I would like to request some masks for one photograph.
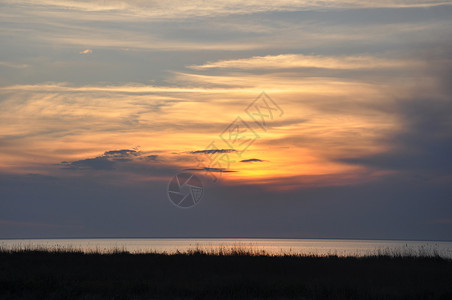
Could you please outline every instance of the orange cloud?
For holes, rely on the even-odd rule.
[[[83,54],[91,54],[93,51],[91,49],[88,49],[84,50],[78,53]]]
[[[223,174],[223,178],[232,184],[278,182],[283,179],[292,186],[315,184],[348,184],[381,175],[370,168],[346,163],[346,158],[378,154],[388,150],[389,145],[380,143],[382,136],[400,130],[400,121],[384,107],[391,104],[395,96],[402,97],[413,87],[408,79],[375,82],[358,75],[354,78],[302,76],[293,66],[304,66],[360,70],[365,68],[396,67],[400,69],[421,66],[408,60],[395,61],[366,56],[340,58],[336,57],[293,55],[276,55],[237,60],[224,60],[192,67],[201,70],[216,68],[242,68],[242,72],[225,72],[215,75],[174,72],[168,86],[136,84],[110,85],[70,85],[66,83],[47,83],[32,85],[13,85],[0,88],[0,93],[4,99],[0,113],[0,132],[3,137],[0,167],[8,172],[55,172],[61,160],[71,162],[97,158],[107,151],[130,148],[139,145],[144,152],[159,153],[161,168],[180,170],[198,168],[195,158],[214,141],[221,150],[231,148],[219,135],[239,116],[258,133],[258,139],[242,154],[231,153],[232,160],[224,168],[237,171]],[[261,130],[246,113],[245,109],[264,89],[284,111],[284,118],[268,120],[268,130]],[[257,68],[275,68],[279,66],[288,70],[258,74],[245,71]],[[425,79],[422,84],[425,91],[432,90],[433,82]],[[210,165],[205,156],[200,156],[209,167],[218,168],[223,166]],[[261,163],[240,163],[250,159],[261,160]],[[138,160],[134,165],[147,164]]]
[[[224,60],[213,62],[209,62],[205,64],[189,66],[189,68],[197,70],[203,70],[217,68],[255,69],[275,69],[298,68],[316,68],[339,69],[361,69],[384,68],[397,68],[422,65],[419,61],[381,58],[370,56],[326,56],[312,55],[290,54],[281,54],[283,55],[255,56],[249,58],[230,60]]]

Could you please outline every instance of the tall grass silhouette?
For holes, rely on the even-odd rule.
[[[249,248],[238,246],[209,249],[198,247],[173,253],[158,253],[154,251],[131,253],[123,248],[101,249],[86,251],[76,247],[39,247],[22,246],[13,248],[0,248],[0,299],[266,299],[452,299],[452,260],[444,258],[428,249],[418,249],[410,253],[385,249],[359,257],[342,257],[333,253],[328,255],[298,254],[293,253],[269,254],[263,249]]]

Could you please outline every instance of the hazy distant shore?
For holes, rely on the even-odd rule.
[[[194,249],[216,253],[220,250],[246,249],[246,251],[263,254],[276,255],[293,254],[324,256],[336,255],[341,256],[366,256],[385,255],[418,256],[439,256],[452,259],[452,242],[436,241],[375,240],[319,239],[282,239],[252,238],[63,238],[61,239],[22,239],[0,240],[0,250],[19,249],[29,250],[34,249],[51,249],[75,251],[107,253],[115,249],[135,253],[160,252],[171,253],[188,251]]]
[[[452,260],[436,256],[422,257],[394,255],[378,255],[358,258],[330,256],[325,257],[311,256],[268,256],[264,254],[240,249],[213,252],[193,251],[169,255],[160,253],[132,254],[118,250],[108,254],[88,253],[67,249],[52,251],[24,249],[20,250],[0,250],[0,298],[5,299],[202,299],[260,299],[265,298],[290,299],[452,299]]]

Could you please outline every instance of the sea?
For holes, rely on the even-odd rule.
[[[117,251],[126,251],[132,253],[146,253],[153,252],[170,254],[174,253],[200,250],[213,253],[233,251],[245,251],[257,254],[278,255],[288,255],[292,254],[326,256],[330,255],[358,257],[362,256],[386,254],[391,255],[432,256],[439,256],[452,259],[452,242],[446,241],[415,241],[393,240],[360,240],[338,239],[291,239],[239,238],[69,238],[71,239],[62,238],[58,239],[0,239],[0,249],[44,249],[53,250],[57,249],[78,250],[85,252],[94,252],[109,253]]]

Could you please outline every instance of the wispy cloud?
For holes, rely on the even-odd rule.
[[[234,149],[213,149],[211,150],[199,150],[193,151],[190,153],[195,154],[212,154],[223,153],[227,153],[236,152],[236,150]]]
[[[396,68],[418,66],[422,66],[422,62],[414,60],[410,61],[408,60],[396,59],[380,58],[372,56],[319,56],[295,54],[282,54],[280,55],[256,56],[249,58],[211,62],[201,65],[197,65],[189,66],[189,68],[197,70],[202,70],[218,68],[245,69],[249,70],[258,69],[275,69],[279,70],[283,69],[304,68],[347,69],[353,69]]]
[[[194,163],[199,154],[229,154],[233,157],[230,168],[237,171],[228,175],[231,180],[270,180],[274,178],[347,174],[388,169],[380,155],[394,154],[391,143],[405,149],[392,137],[401,137],[403,132],[414,132],[402,110],[407,110],[413,102],[399,109],[393,103],[413,96],[413,82],[432,98],[438,97],[438,76],[431,72],[432,66],[440,62],[446,66],[449,58],[446,50],[434,56],[429,50],[433,44],[439,49],[449,42],[437,36],[447,36],[449,21],[445,16],[451,4],[443,1],[268,1],[216,1],[212,3],[171,1],[70,1],[47,0],[43,1],[6,1],[1,15],[9,25],[0,29],[0,37],[14,33],[15,43],[5,43],[11,53],[16,53],[14,45],[34,44],[46,58],[26,57],[22,62],[14,57],[1,65],[8,68],[8,80],[2,81],[0,118],[2,147],[0,167],[12,172],[54,172],[43,167],[66,161],[65,166],[77,169],[111,171],[123,166],[141,172],[140,166],[159,162],[167,170],[200,169]],[[268,121],[269,130],[247,152],[245,160],[223,142],[218,151],[204,148],[226,128],[263,89],[285,109],[284,120]],[[134,156],[128,149],[140,144],[145,154]],[[433,18],[418,7],[438,7],[432,8],[440,17]],[[445,138],[425,139],[445,144]],[[413,147],[421,146],[410,134]],[[392,14],[375,13],[389,9]],[[33,25],[22,24],[25,17]],[[67,68],[88,62],[79,68]],[[105,149],[126,149],[106,152]],[[82,56],[93,52],[100,55]]]
[[[260,162],[264,162],[264,160],[253,158],[252,159],[248,159],[242,160],[239,162],[245,163]]]
[[[69,162],[65,161],[61,162],[62,168],[73,169],[85,169],[106,170],[110,170],[114,169],[117,163],[130,162],[138,159],[142,160],[144,159],[149,160],[156,161],[158,155],[144,156],[143,157],[142,152],[136,150],[126,149],[121,150],[115,150],[107,151],[102,155],[94,158],[90,158]]]
[[[336,1],[288,0],[275,2],[267,1],[216,1],[212,3],[206,3],[199,0],[187,2],[181,1],[110,1],[106,3],[102,1],[6,1],[0,16],[8,22],[8,27],[0,28],[0,35],[6,36],[13,31],[15,38],[58,48],[72,47],[76,49],[87,46],[101,50],[112,49],[122,52],[126,49],[137,51],[162,50],[169,51],[248,51],[261,49],[264,56],[269,51],[274,55],[276,49],[280,49],[279,53],[299,53],[301,49],[309,53],[316,47],[323,49],[333,49],[338,47],[357,48],[361,43],[379,45],[400,42],[399,36],[403,34],[405,40],[431,39],[432,32],[444,31],[449,23],[441,16],[433,22],[425,14],[427,21],[406,20],[397,16],[393,18],[374,21],[375,14],[371,10],[384,8],[413,9],[443,5],[447,8],[451,6],[449,1],[405,1],[401,0],[383,1]],[[349,24],[342,14],[355,9],[364,10],[369,13],[371,20],[363,22],[362,17]],[[307,11],[315,11],[326,16],[319,22],[303,15],[294,19],[289,13],[302,13]],[[338,12],[340,23],[337,18],[331,18],[330,12]],[[23,26],[23,18],[27,19],[32,26]],[[397,24],[399,19],[404,20],[404,24]],[[287,12],[287,18],[280,16]],[[343,44],[346,40],[349,46]],[[419,34],[427,32],[431,34]]]
[[[64,9],[65,16],[72,12],[83,12],[98,15],[96,16],[107,18],[105,12],[110,13],[110,18],[114,17],[124,19],[131,16],[139,17],[168,18],[225,15],[259,13],[273,11],[280,11],[340,9],[381,8],[420,7],[429,7],[441,5],[450,5],[449,1],[427,0],[390,0],[377,2],[369,0],[364,1],[352,0],[339,1],[333,0],[318,1],[308,0],[285,0],[276,2],[267,0],[261,1],[249,1],[245,2],[237,0],[229,1],[224,0],[208,3],[198,0],[188,2],[180,0],[170,1],[159,0],[147,2],[138,0],[134,1],[109,1],[108,3],[99,0],[95,1],[66,1],[56,0],[34,1],[31,0],[15,1],[8,0],[7,3],[30,7],[35,6],[44,6],[55,11],[60,11]]]
[[[0,61],[0,67],[5,67],[17,69],[22,69],[27,68],[30,66],[26,64],[19,64],[10,62]]]
[[[93,51],[91,49],[88,49],[81,51],[80,54],[91,54]]]
[[[188,168],[183,170],[188,171],[193,171],[208,172],[223,173],[227,173],[238,172],[234,170],[230,170],[223,168],[213,168],[205,167],[203,168]]]
[[[229,169],[238,172],[226,172],[229,179],[235,182],[263,182],[281,177],[297,178],[310,175],[325,178],[318,175],[340,176],[345,173],[352,174],[381,168],[357,159],[387,152],[390,145],[380,142],[384,137],[402,130],[403,123],[398,115],[388,112],[395,98],[385,90],[397,91],[397,98],[408,97],[411,86],[398,82],[393,78],[376,83],[361,74],[352,73],[343,78],[336,78],[329,76],[300,78],[297,70],[290,69],[286,72],[256,74],[244,72],[201,75],[188,73],[176,74],[171,85],[124,84],[120,85],[77,85],[65,83],[49,83],[30,85],[13,85],[0,88],[3,97],[2,126],[3,161],[17,161],[23,167],[25,172],[38,169],[25,145],[33,141],[35,150],[40,148],[41,162],[48,164],[65,161],[64,167],[79,170],[122,171],[142,173],[154,161],[160,161],[159,173],[151,168],[151,174],[168,174],[170,170],[195,169],[199,171],[225,172],[223,168],[198,168],[193,155],[224,153],[233,156]],[[239,156],[225,144],[214,150],[203,148],[224,130],[227,126],[264,88],[285,110],[286,121],[270,122],[271,131],[256,142],[247,153],[247,157],[261,157],[247,160]],[[142,146],[143,151],[161,151],[162,157],[148,152],[149,161],[136,160],[134,152],[120,141]],[[424,91],[436,91],[432,80],[424,80]],[[108,151],[101,155],[105,148],[124,149]],[[406,65],[402,63],[397,70],[404,69]],[[333,63],[340,64],[340,59],[333,59]],[[52,142],[53,151],[47,149]],[[360,62],[355,70],[360,70]],[[348,179],[358,178],[350,175]]]

